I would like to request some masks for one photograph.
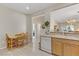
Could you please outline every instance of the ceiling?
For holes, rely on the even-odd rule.
[[[4,6],[12,9],[25,14],[32,14],[46,9],[50,7],[51,8],[52,6],[52,9],[55,9],[62,6],[72,5],[68,3],[1,3],[3,4],[0,4]],[[31,8],[28,10],[26,10],[26,6],[29,6]]]
[[[59,10],[57,10],[51,13],[52,20],[53,18],[55,21],[60,23],[65,21],[69,19],[72,19],[70,20],[74,19],[78,21],[79,21],[79,4],[74,4],[76,5],[73,5],[69,7],[63,8]]]

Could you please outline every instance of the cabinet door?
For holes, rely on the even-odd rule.
[[[64,44],[64,56],[79,56],[79,46],[71,44]]]
[[[71,56],[72,52],[71,54],[72,51],[71,50],[71,45],[69,44],[64,44],[64,56]]]
[[[52,44],[53,48],[52,46],[52,52],[57,55],[62,55],[62,49],[63,51],[62,42],[56,40],[52,40]]]
[[[73,45],[71,46],[72,56],[79,56],[79,46],[75,45]]]

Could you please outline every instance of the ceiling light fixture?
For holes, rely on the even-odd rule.
[[[68,23],[74,23],[78,21],[75,19],[69,19],[65,21]]]
[[[28,6],[27,5],[26,10],[29,10],[31,8]]]

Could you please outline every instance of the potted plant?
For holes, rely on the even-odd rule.
[[[50,26],[49,25],[49,21],[46,21],[45,24],[46,27]]]
[[[45,21],[43,25],[42,24],[42,29],[44,29],[46,34],[48,34],[49,30],[49,25],[50,25],[49,21]]]

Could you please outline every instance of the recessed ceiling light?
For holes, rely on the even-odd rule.
[[[26,10],[29,10],[31,8],[28,6],[26,6]]]

